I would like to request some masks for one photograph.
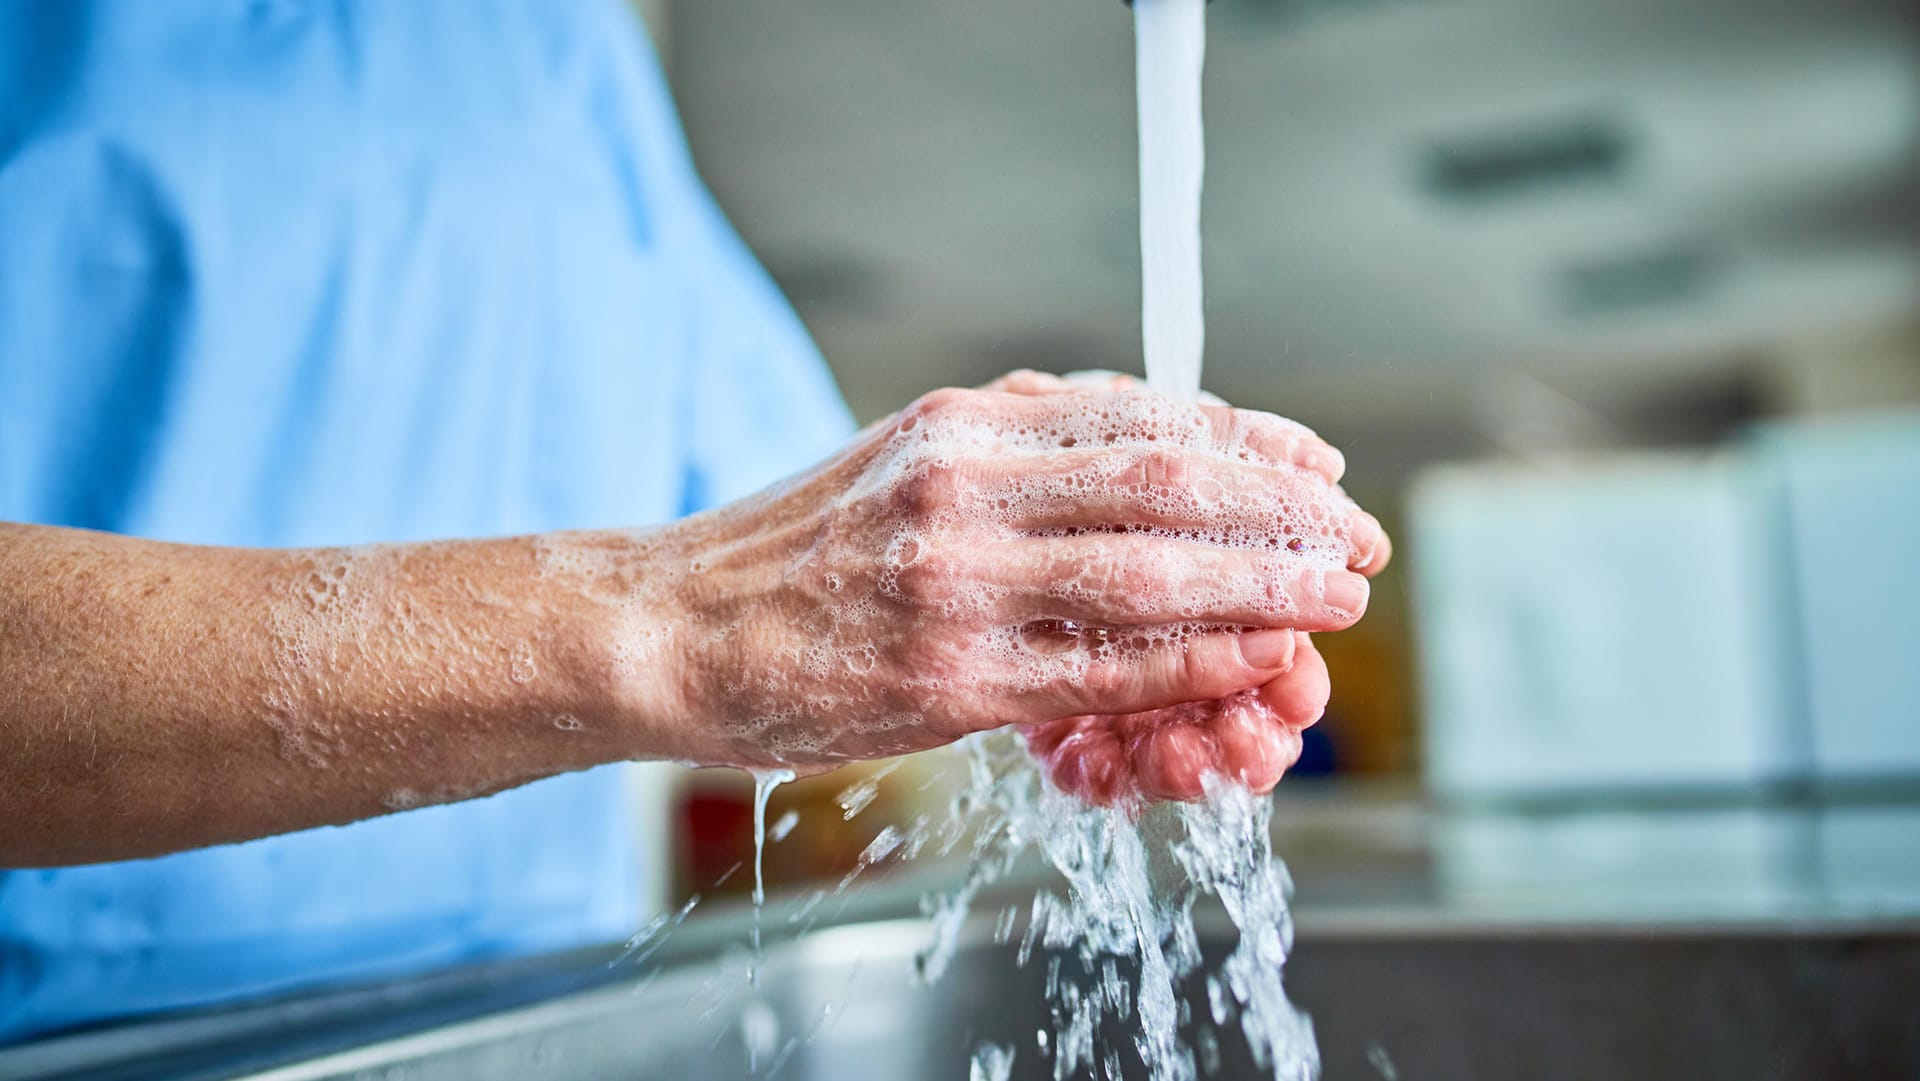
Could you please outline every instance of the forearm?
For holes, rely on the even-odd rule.
[[[482,794],[544,776],[624,758],[675,753],[670,716],[636,720],[634,706],[653,702],[634,670],[671,667],[630,653],[669,636],[646,634],[649,604],[612,604],[582,584],[589,577],[630,597],[648,571],[640,548],[614,534],[580,549],[620,558],[584,576],[572,563],[554,571],[551,542],[528,538],[339,550],[273,551],[171,545],[70,530],[0,524],[0,814],[0,866],[69,863],[135,857],[363,818],[414,805]],[[624,666],[614,662],[616,639],[629,642]]]

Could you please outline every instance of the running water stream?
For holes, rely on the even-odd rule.
[[[753,923],[751,934],[751,956],[748,973],[750,987],[757,989],[762,952],[762,917],[765,904],[764,876],[763,871],[766,840],[766,810],[772,791],[778,786],[793,780],[796,774],[788,768],[764,772],[756,772],[753,817],[754,839],[754,880],[752,893]]]
[[[1134,4],[1142,254],[1142,331],[1147,381],[1152,390],[1187,402],[1199,395],[1204,336],[1200,218],[1204,155],[1201,94],[1205,41],[1205,0],[1140,0]]]

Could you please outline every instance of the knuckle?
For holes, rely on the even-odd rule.
[[[926,605],[936,603],[941,599],[941,584],[928,568],[918,565],[900,569],[895,580],[897,591],[901,598],[914,605]]]
[[[1280,560],[1262,560],[1255,599],[1263,608],[1272,611],[1291,612],[1296,604],[1295,591],[1287,577],[1294,569]]]
[[[1081,681],[1090,708],[1098,709],[1127,693],[1131,688],[1135,680],[1134,672],[1120,663],[1109,661],[1089,665]]]
[[[951,507],[956,502],[961,486],[961,470],[952,463],[944,461],[929,461],[914,466],[901,481],[898,490],[902,510],[917,516],[929,516]]]
[[[1170,449],[1158,449],[1145,454],[1140,463],[1148,487],[1164,489],[1180,489],[1186,487],[1192,473],[1188,456],[1181,451]]]
[[[1230,449],[1237,447],[1244,439],[1244,411],[1228,406],[1201,406],[1202,413],[1207,421],[1208,435],[1217,449]]]
[[[1171,447],[1157,447],[1136,452],[1114,478],[1114,483],[1120,488],[1138,488],[1150,490],[1183,489],[1193,474],[1192,458],[1184,450]]]
[[[1260,456],[1275,464],[1289,464],[1299,458],[1302,446],[1306,442],[1299,431],[1276,417],[1255,414],[1253,420],[1248,426],[1248,437],[1245,441],[1246,446]]]
[[[948,587],[936,562],[931,559],[926,559],[921,562],[899,569],[896,579],[898,592],[905,600],[918,604],[936,603],[944,598]]]
[[[909,406],[907,412],[912,416],[927,419],[950,414],[964,408],[977,397],[978,392],[961,388],[947,387],[933,390],[922,395]]]
[[[1188,643],[1185,648],[1178,650],[1176,664],[1181,684],[1184,688],[1195,689],[1201,688],[1210,682],[1213,666],[1207,652],[1196,643]]]
[[[1030,368],[1017,368],[1006,373],[988,385],[986,389],[1018,392],[1024,390],[1028,391],[1047,387],[1054,381],[1052,377]]]
[[[1344,453],[1338,448],[1316,437],[1312,437],[1315,451],[1324,461],[1324,468],[1337,481],[1346,474],[1347,464]]]

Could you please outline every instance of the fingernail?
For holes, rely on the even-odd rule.
[[[1286,629],[1266,629],[1243,633],[1239,639],[1239,647],[1243,658],[1250,667],[1265,669],[1277,669],[1286,667],[1291,664],[1295,647],[1295,633]]]
[[[1370,585],[1364,576],[1349,572],[1340,571],[1327,573],[1323,595],[1328,606],[1357,617],[1364,612],[1370,593]]]

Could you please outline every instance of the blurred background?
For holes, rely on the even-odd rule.
[[[1395,533],[1400,551],[1359,628],[1323,639],[1336,694],[1303,764],[1281,787],[1283,852],[1314,851],[1315,822],[1371,822],[1382,850],[1420,852],[1435,888],[1466,896],[1537,897],[1541,875],[1670,885],[1674,866],[1708,870],[1716,898],[1878,897],[1893,869],[1920,859],[1920,327],[1920,13],[1906,0],[1218,0],[1210,6],[1206,98],[1207,387],[1236,403],[1302,419],[1348,453],[1350,490]],[[706,180],[811,328],[860,419],[880,417],[934,386],[979,383],[1013,367],[1140,370],[1132,23],[1115,0],[660,0],[645,4]],[[879,781],[873,806],[848,823],[835,799],[863,777],[846,771],[776,792],[771,817],[806,809],[794,838],[768,850],[769,880],[789,884],[845,873],[880,825],[922,813],[936,786],[916,763]],[[718,772],[675,781],[676,891],[707,890],[750,850],[750,787]],[[1365,868],[1301,878],[1364,892]],[[1542,871],[1542,854],[1571,852],[1578,867]]]

